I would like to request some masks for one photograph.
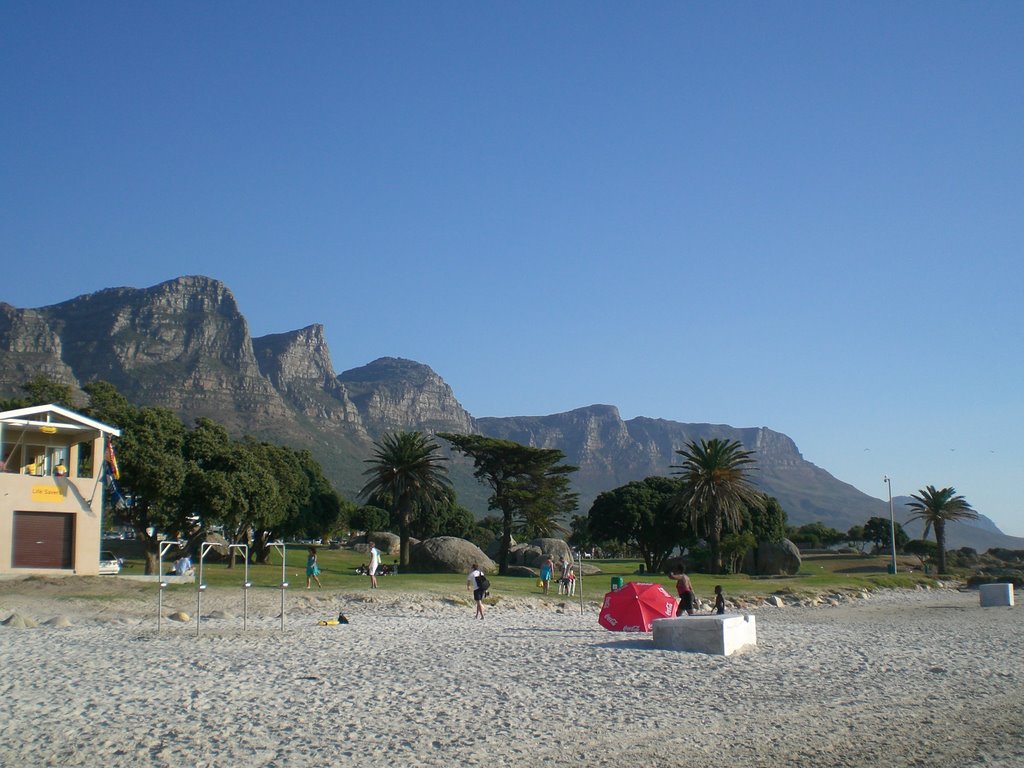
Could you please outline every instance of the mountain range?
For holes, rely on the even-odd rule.
[[[459,403],[451,387],[425,363],[387,357],[336,374],[321,325],[253,338],[230,290],[223,283],[205,276],[184,276],[147,288],[111,288],[40,308],[17,308],[0,301],[0,396],[20,396],[20,386],[40,372],[79,389],[93,378],[112,382],[132,403],[170,407],[188,423],[204,415],[221,422],[235,435],[247,434],[311,450],[343,495],[354,500],[362,482],[363,462],[373,453],[373,442],[389,430],[478,433],[540,447],[559,448],[580,471],[573,476],[583,515],[598,493],[647,476],[671,474],[676,451],[692,440],[716,437],[739,441],[756,454],[755,484],[779,500],[792,525],[818,521],[843,531],[874,516],[888,517],[888,503],[867,495],[804,459],[792,439],[767,427],[743,428],[711,424],[687,424],[644,416],[623,421],[616,407],[597,404],[550,416],[474,417]],[[1005,536],[987,517],[970,523],[955,523],[946,531],[949,547],[1024,549],[1024,538]],[[486,511],[486,489],[473,479],[468,461],[453,455],[452,476],[462,504],[482,516]],[[905,520],[904,499],[895,500],[897,522]],[[920,536],[920,525],[904,525],[911,536]]]

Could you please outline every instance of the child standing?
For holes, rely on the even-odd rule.
[[[716,585],[714,589],[715,595],[715,601],[713,611],[713,613],[720,615],[724,614],[725,606],[721,585]]]

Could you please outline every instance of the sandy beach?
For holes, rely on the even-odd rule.
[[[390,592],[288,592],[285,628],[282,632],[277,590],[252,590],[244,633],[240,590],[211,590],[204,595],[200,637],[195,622],[164,621],[158,634],[155,591],[103,582],[90,594],[45,580],[0,582],[0,653],[4,661],[0,702],[0,764],[32,766],[314,766],[334,763],[355,766],[710,766],[1024,766],[1024,607],[980,609],[977,591],[886,591],[836,606],[756,608],[758,648],[730,657],[654,650],[650,635],[611,634],[597,625],[598,606],[539,599],[503,599],[478,622],[456,576],[449,596]],[[194,591],[168,594],[163,613],[196,612]],[[317,626],[341,610],[352,620],[347,626]]]

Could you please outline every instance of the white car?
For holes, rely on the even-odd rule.
[[[99,575],[118,575],[121,569],[121,560],[111,552],[107,551],[100,552],[99,571]]]

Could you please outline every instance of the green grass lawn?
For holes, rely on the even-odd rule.
[[[905,587],[933,581],[922,573],[915,559],[899,560],[900,573],[891,576],[886,570],[890,560],[886,556],[832,555],[805,555],[799,574],[788,577],[752,577],[744,575],[724,575],[690,574],[697,597],[711,599],[716,584],[722,585],[725,596],[751,598],[778,593],[808,595],[837,591]],[[355,574],[355,569],[368,560],[364,554],[346,549],[332,550],[320,547],[318,553],[323,589],[351,592],[369,590],[369,577]],[[600,601],[609,589],[613,575],[624,580],[660,583],[674,596],[674,582],[666,576],[639,573],[641,562],[635,560],[589,560],[585,562],[601,569],[603,574],[583,577],[583,599]],[[379,576],[378,581],[380,590],[413,591],[441,594],[466,593],[465,575],[400,573],[393,576]],[[223,563],[204,563],[203,579],[210,588],[242,587],[245,573],[244,565],[238,562],[232,570]],[[278,589],[282,575],[280,554],[272,551],[270,564],[250,566],[249,577],[255,589]],[[542,595],[535,578],[491,576],[493,595]],[[297,544],[288,548],[285,576],[291,590],[305,589],[306,547]],[[127,560],[123,574],[143,574],[142,560]],[[558,594],[553,582],[548,600],[568,600]],[[196,589],[194,585],[171,585],[174,590]],[[393,564],[398,558],[386,556],[384,563]],[[580,600],[579,587],[573,600]]]

